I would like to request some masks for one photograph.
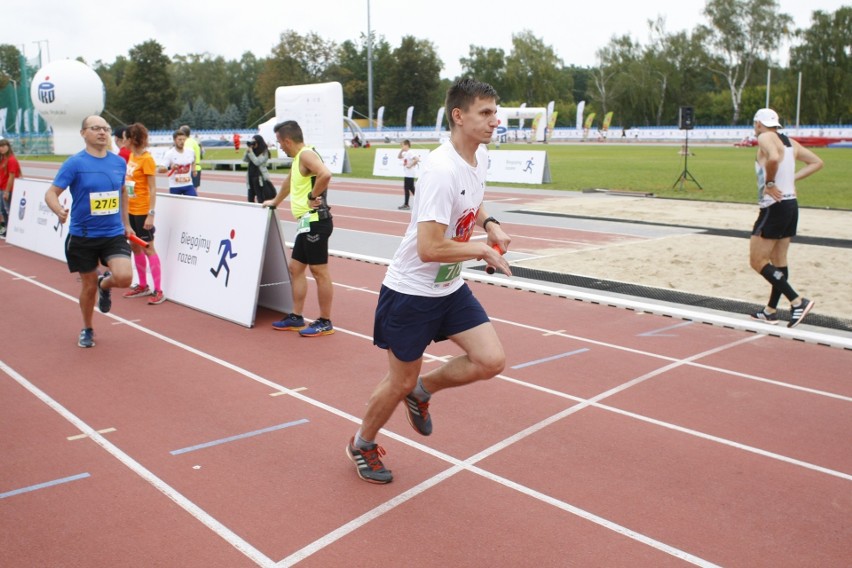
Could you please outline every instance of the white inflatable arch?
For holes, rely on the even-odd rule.
[[[533,126],[532,139],[536,142],[545,142],[546,130],[548,122],[548,112],[546,107],[506,107],[498,106],[497,113],[499,124],[495,137],[496,141],[501,142],[505,142],[505,137],[509,127],[509,120],[523,121],[525,119],[533,119]]]

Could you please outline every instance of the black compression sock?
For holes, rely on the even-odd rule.
[[[783,271],[775,267],[770,263],[768,263],[761,269],[760,274],[773,286],[773,290],[778,289],[791,303],[798,295],[788,282]]]

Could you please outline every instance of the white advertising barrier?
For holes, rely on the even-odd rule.
[[[492,182],[501,182],[535,184],[549,183],[552,181],[546,151],[490,150],[488,154],[489,158],[487,181]]]
[[[64,262],[66,261],[64,247],[67,236],[70,219],[64,224],[60,224],[57,217],[48,207],[44,200],[45,193],[50,186],[50,182],[23,178],[16,181],[11,206],[9,224],[6,237],[6,243],[27,249]],[[70,211],[72,199],[69,192],[65,191],[60,196],[61,205]]]
[[[398,158],[400,148],[390,149],[376,148],[375,153],[373,171],[373,176],[392,177],[396,177],[400,178],[405,177],[403,166],[403,160]],[[425,149],[412,149],[411,152],[418,157],[421,163],[426,159],[430,151]],[[415,177],[419,177],[421,169],[419,163],[415,168]]]
[[[341,112],[343,105],[343,94],[342,85],[337,82],[283,86],[276,88],[275,97],[276,123],[294,119],[300,126],[306,144],[317,147],[331,173],[347,173],[351,171],[343,142],[344,127]]]
[[[274,210],[256,204],[204,198],[158,194],[156,243],[162,266],[164,292],[170,300],[248,327],[253,327],[257,305],[285,313],[292,311],[292,292],[285,251],[285,245]]]
[[[292,311],[292,290],[286,256],[286,246],[274,211],[256,204],[157,193],[156,247],[161,260],[163,279],[162,283],[167,299],[248,327],[253,327],[257,305],[285,313]],[[45,205],[44,195],[51,183],[23,178],[16,183],[7,236],[7,243],[66,262],[64,247],[70,221],[60,225],[57,216]],[[71,209],[71,194],[65,190],[60,196],[60,203],[67,209]]]

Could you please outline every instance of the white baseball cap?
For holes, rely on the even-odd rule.
[[[777,112],[769,108],[762,108],[755,113],[754,122],[759,122],[768,127],[782,127],[781,126]]]

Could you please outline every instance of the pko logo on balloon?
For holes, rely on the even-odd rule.
[[[39,84],[38,89],[38,98],[42,103],[47,104],[53,103],[55,100],[55,87],[54,83],[48,82],[46,81]]]

